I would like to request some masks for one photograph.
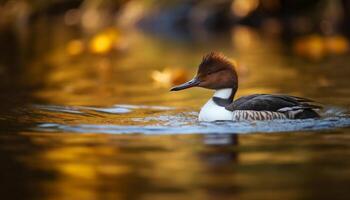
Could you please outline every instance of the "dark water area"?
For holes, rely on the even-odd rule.
[[[1,52],[0,139],[0,191],[2,199],[234,199],[350,199],[350,122],[348,109],[350,105],[350,59],[349,54],[325,57],[321,60],[311,61],[295,56],[291,51],[290,44],[247,27],[237,26],[228,33],[211,36],[190,41],[159,37],[134,30],[126,30],[113,27],[96,33],[80,28],[67,27],[59,17],[32,22],[27,32],[11,30],[1,40]],[[185,80],[193,76],[203,54],[214,50],[221,51],[239,62],[240,85],[237,96],[255,93],[283,93],[311,98],[326,105],[323,118],[317,120],[227,123],[198,123],[197,118],[198,111],[211,95],[210,91],[195,89],[178,93],[170,93],[169,74],[174,69],[181,69]],[[105,46],[94,45],[94,38]]]

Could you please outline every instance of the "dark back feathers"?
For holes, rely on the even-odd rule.
[[[244,110],[267,111],[272,111],[277,112],[279,109],[289,107],[298,107],[306,109],[318,109],[322,107],[314,102],[314,101],[304,98],[286,95],[280,95],[258,94],[253,94],[255,95],[244,96],[234,101],[233,103],[226,107],[226,109],[231,111],[238,110]]]

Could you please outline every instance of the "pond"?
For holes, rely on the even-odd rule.
[[[26,35],[17,35],[14,43],[10,43],[1,64],[15,68],[8,71],[1,71],[2,84],[1,91],[1,119],[0,149],[1,193],[4,198],[21,199],[120,199],[317,199],[349,199],[348,188],[350,181],[350,123],[348,110],[350,104],[349,55],[331,56],[318,61],[311,61],[295,56],[289,48],[291,44],[275,37],[270,37],[247,27],[236,27],[229,33],[197,38],[156,36],[139,31],[109,28],[99,33],[91,33],[86,30],[67,27],[58,19],[37,21]],[[202,89],[195,89],[174,93],[168,92],[173,82],[180,82],[192,77],[203,55],[211,51],[221,51],[239,62],[240,85],[237,96],[255,93],[284,93],[311,98],[326,105],[323,118],[316,120],[229,123],[225,122],[211,123],[198,123],[197,118],[198,111],[213,92]],[[177,80],[169,80],[176,69],[180,74]],[[95,40],[106,45],[96,45]]]

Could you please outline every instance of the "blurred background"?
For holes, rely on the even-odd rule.
[[[350,182],[349,161],[349,129],[343,129],[326,132],[240,135],[226,136],[227,146],[215,146],[215,137],[196,135],[153,136],[100,134],[95,132],[112,130],[110,124],[119,126],[111,132],[134,130],[138,133],[148,133],[156,130],[145,126],[150,125],[160,126],[167,130],[169,124],[177,127],[189,123],[196,126],[196,113],[211,95],[209,91],[197,88],[172,94],[168,89],[193,77],[203,56],[212,51],[219,51],[236,61],[239,78],[239,89],[236,97],[254,93],[283,93],[307,97],[326,104],[346,109],[350,107],[350,42],[350,1],[340,0],[118,0],[0,0],[0,179],[2,196],[17,199],[183,199],[226,199],[234,197],[241,199],[313,199],[349,199],[348,186]],[[161,107],[154,108],[141,106],[169,106],[174,109],[170,111]],[[99,128],[89,132],[89,126],[97,124]]]
[[[179,99],[196,98],[195,102],[201,102],[203,92],[184,92],[174,95],[168,93],[168,89],[172,84],[180,83],[193,76],[195,70],[203,55],[211,51],[220,51],[237,61],[240,78],[240,94],[255,92],[269,92],[304,93],[312,97],[326,98],[315,90],[321,89],[330,91],[328,97],[334,96],[334,87],[339,88],[344,85],[342,76],[348,75],[350,2],[345,0],[312,0],[308,1],[266,0],[179,0],[163,1],[143,0],[139,1],[61,0],[44,1],[2,0],[0,4],[0,78],[1,100],[6,110],[8,104],[21,104],[28,102],[45,102],[70,105],[108,105],[112,103],[130,103],[179,105]],[[338,103],[349,105],[340,98]],[[194,105],[185,100],[184,105]]]

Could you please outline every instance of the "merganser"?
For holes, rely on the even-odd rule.
[[[322,106],[316,105],[314,101],[305,98],[280,94],[255,94],[241,97],[235,100],[234,97],[238,88],[238,79],[234,64],[231,60],[220,53],[212,52],[204,56],[198,68],[197,74],[192,80],[172,88],[171,91],[177,91],[193,87],[200,87],[215,90],[215,92],[213,96],[201,109],[198,117],[200,121],[219,121],[223,120],[238,121],[249,120],[247,121],[262,120],[289,119],[296,119],[319,118],[320,116],[317,112]]]

